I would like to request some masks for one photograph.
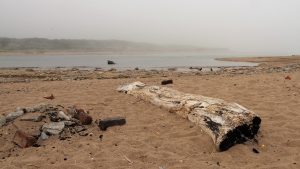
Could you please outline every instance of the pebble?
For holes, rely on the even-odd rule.
[[[8,122],[12,121],[21,116],[24,115],[24,111],[22,110],[17,110],[19,111],[9,113],[6,117],[6,122]]]
[[[1,127],[6,124],[6,117],[1,115],[0,116],[0,127]]]
[[[58,117],[65,120],[70,120],[70,117],[66,115],[63,111],[59,111],[58,113]]]
[[[161,85],[173,84],[173,80],[171,79],[169,80],[165,80],[161,81]]]
[[[253,152],[258,154],[259,152],[257,149],[253,148],[252,150]]]
[[[50,122],[52,123],[47,123],[42,126],[42,130],[47,133],[52,135],[56,135],[60,133],[61,133],[65,126],[64,122]]]

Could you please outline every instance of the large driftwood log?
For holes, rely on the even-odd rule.
[[[155,105],[165,108],[170,112],[174,112],[200,126],[204,131],[210,135],[218,151],[223,151],[238,143],[243,143],[249,139],[253,139],[256,134],[257,134],[261,120],[255,113],[236,103],[229,103],[220,99],[184,93],[169,88],[156,86],[147,86],[140,82],[135,82],[130,84],[119,87],[117,90],[134,96],[143,100],[148,101]]]

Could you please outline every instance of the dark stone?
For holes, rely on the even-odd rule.
[[[253,152],[258,154],[259,152],[257,149],[253,148],[252,150]]]
[[[13,142],[22,148],[30,147],[34,145],[37,141],[37,139],[33,136],[26,133],[20,130],[17,130],[13,138]]]
[[[60,120],[60,118],[58,116],[58,112],[56,111],[51,111],[47,113],[50,119],[50,121],[55,122],[61,121]]]
[[[107,60],[107,64],[111,65],[112,64],[117,64],[113,61],[109,60]]]
[[[163,80],[161,83],[161,85],[173,84],[173,80],[171,79],[169,80]]]
[[[104,131],[109,127],[118,125],[122,125],[126,124],[126,121],[124,117],[116,117],[112,118],[100,119],[99,123],[98,125],[100,129]]]

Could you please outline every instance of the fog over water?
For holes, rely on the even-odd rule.
[[[220,48],[227,48],[233,51],[248,54],[287,55],[300,54],[300,0],[228,0],[224,1],[218,0],[0,0],[0,37],[12,37],[19,38],[36,37],[66,39],[115,39],[162,44],[171,44],[190,45],[203,47]]]

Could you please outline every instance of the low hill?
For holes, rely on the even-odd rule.
[[[213,52],[222,51],[226,51],[226,49],[218,48],[204,48],[191,46],[169,45],[159,45],[148,43],[142,43],[126,41],[118,40],[96,40],[74,39],[57,39],[35,38],[27,38],[23,39],[9,38],[0,38],[0,51],[5,52],[39,51],[41,52],[64,51],[78,51],[101,52],[125,52],[123,53],[130,52],[204,52],[215,51]]]

